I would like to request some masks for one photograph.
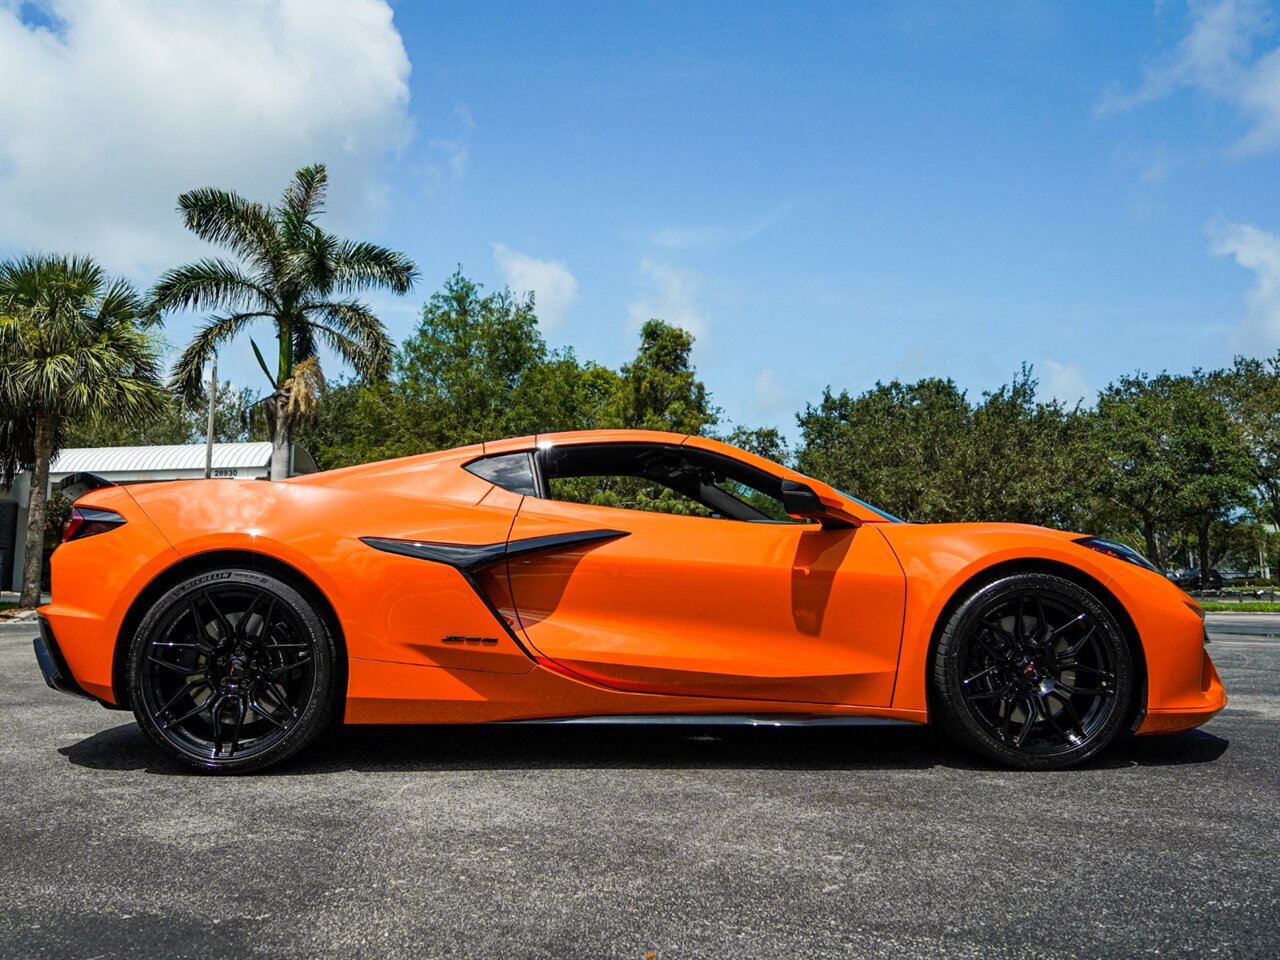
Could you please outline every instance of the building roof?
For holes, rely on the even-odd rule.
[[[177,470],[203,470],[206,462],[206,445],[202,443],[184,445],[75,448],[63,449],[50,464],[50,474],[170,471]],[[212,462],[213,468],[263,468],[270,464],[272,446],[270,442],[214,443]]]

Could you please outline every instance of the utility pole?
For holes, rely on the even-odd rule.
[[[212,463],[214,436],[215,414],[217,383],[217,362],[215,353],[212,361],[208,408],[205,478],[209,479],[212,475]]]

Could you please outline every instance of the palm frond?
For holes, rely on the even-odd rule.
[[[314,164],[299,169],[282,196],[280,210],[287,237],[292,242],[296,242],[315,215],[323,212],[328,180],[325,164]]]
[[[155,309],[226,310],[250,307],[269,310],[279,308],[274,292],[257,280],[245,274],[237,265],[221,259],[208,258],[175,268],[165,273],[151,290]]]
[[[9,314],[40,299],[42,292],[42,280],[47,274],[52,258],[46,255],[24,254],[0,263],[0,313]]]
[[[0,275],[0,312],[6,315],[23,317],[32,327],[33,342],[43,343],[45,349],[57,350],[63,342],[72,342],[91,334],[91,304],[100,298],[106,274],[91,259],[81,256],[64,257],[46,254],[34,254],[6,261]]]
[[[291,326],[292,344],[292,357],[295,365],[303,360],[315,357],[317,353],[315,335],[309,322],[304,321]]]
[[[252,203],[237,194],[212,188],[185,192],[178,202],[187,226],[205,240],[227,246],[245,263],[237,265],[219,260],[205,260],[165,273],[153,291],[156,306],[212,310],[221,313],[192,340],[175,365],[170,382],[187,396],[199,390],[202,370],[217,342],[223,342],[240,329],[238,318],[270,317],[281,340],[281,368],[272,379],[277,390],[298,362],[316,355],[318,340],[329,344],[366,377],[380,375],[389,368],[392,345],[383,325],[361,303],[328,302],[335,292],[348,293],[367,288],[386,288],[402,294],[410,290],[417,278],[416,264],[401,254],[373,244],[341,240],[321,230],[313,220],[323,210],[329,180],[323,163],[298,169],[276,207]]]
[[[96,320],[100,323],[118,323],[122,322],[135,323],[144,328],[154,326],[161,322],[159,311],[141,297],[133,285],[123,279],[117,279],[110,284],[98,304]]]
[[[340,241],[313,225],[308,225],[288,251],[286,263],[287,288],[301,298],[311,299],[328,296],[334,285],[333,255]]]
[[[106,275],[102,268],[88,256],[76,254],[65,258],[50,254],[47,261],[48,269],[46,280],[56,277],[55,284],[58,288],[57,295],[63,299],[72,300],[88,300],[97,298],[107,281]]]
[[[335,237],[316,228],[313,232],[306,247],[308,263],[308,282],[310,291],[319,296],[326,297],[332,292],[336,278],[335,255],[340,243]]]
[[[146,304],[133,286],[123,279],[112,280],[88,257],[37,256],[0,264],[0,346],[0,405],[9,410],[46,411],[60,418],[108,411],[122,391],[144,398],[159,387],[158,351],[154,339],[142,329],[147,319]]]
[[[221,345],[235,337],[256,319],[271,318],[271,314],[259,311],[234,314],[212,318],[196,335],[184,350],[175,364],[170,376],[169,387],[187,402],[193,402],[202,395],[202,380],[204,367]]]
[[[272,375],[264,358],[258,346],[254,340],[250,337],[250,345],[261,369],[267,377],[273,389],[278,389],[278,385],[276,377]]]
[[[229,247],[242,257],[253,262],[266,271],[273,272],[279,259],[279,238],[269,208],[262,204],[247,200],[234,192],[213,188],[201,188],[181,194],[177,203],[186,227],[202,239],[214,244]]]
[[[147,334],[132,324],[119,323],[104,327],[100,338],[70,355],[75,371],[75,380],[65,392],[62,413],[64,417],[105,416],[125,423],[138,423],[161,412],[166,400],[159,386],[161,371],[153,342]]]
[[[340,241],[333,255],[335,287],[345,292],[353,292],[364,289],[375,288],[389,289],[398,294],[404,294],[410,290],[419,277],[415,262],[404,255],[381,246],[366,242]]]
[[[384,325],[365,305],[356,301],[313,304],[309,307],[309,326],[337,353],[365,379],[377,379],[385,376],[390,366],[393,345]]]
[[[331,301],[307,304],[302,311],[313,324],[322,323],[356,339],[372,342],[384,341],[390,350],[391,342],[384,324],[365,303],[353,299],[342,301]]]

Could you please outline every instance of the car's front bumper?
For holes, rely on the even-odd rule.
[[[1227,694],[1207,649],[1203,649],[1200,673],[1200,687],[1199,696],[1184,696],[1184,702],[1175,706],[1150,708],[1137,732],[1139,735],[1171,733],[1189,730],[1204,724],[1224,708],[1228,701]]]
[[[38,622],[40,635],[33,639],[33,644],[36,658],[47,684],[54,690],[88,699],[96,699],[84,690],[77,682],[68,667],[48,622],[42,616]]]

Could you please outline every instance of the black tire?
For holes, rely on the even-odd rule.
[[[166,754],[188,767],[211,773],[260,770],[284,760],[306,747],[334,719],[340,703],[336,646],[330,630],[303,593],[278,577],[247,569],[223,569],[197,574],[169,590],[149,609],[131,643],[128,664],[130,702],[140,727]]]
[[[932,667],[935,716],[940,726],[963,745],[990,759],[1018,768],[1043,770],[1067,768],[1095,756],[1113,741],[1129,716],[1135,686],[1133,661],[1123,631],[1107,608],[1090,592],[1067,579],[1045,574],[1012,574],[978,588],[959,606],[946,625],[937,644]]]

